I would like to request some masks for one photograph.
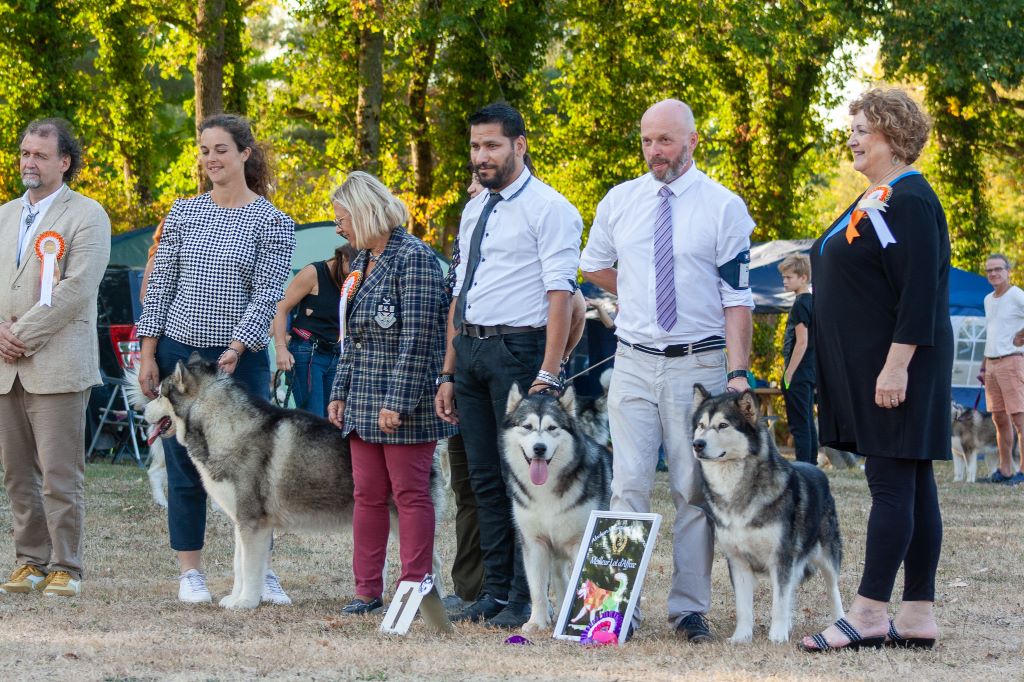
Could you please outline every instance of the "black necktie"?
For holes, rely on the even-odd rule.
[[[480,216],[471,240],[469,255],[466,261],[466,272],[463,285],[461,289],[453,319],[454,326],[457,332],[462,327],[465,317],[467,293],[472,285],[474,276],[481,259],[480,248],[489,216],[497,203],[503,199],[500,193],[490,192],[487,202]]]

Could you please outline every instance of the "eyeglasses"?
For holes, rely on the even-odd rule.
[[[998,267],[992,268],[985,268],[985,273],[988,274],[996,273],[1007,270],[1006,269],[1006,268],[1002,266]]]
[[[341,227],[344,221],[346,220],[350,220],[350,218],[348,217],[344,217],[340,218],[335,218],[334,223],[337,227]]]

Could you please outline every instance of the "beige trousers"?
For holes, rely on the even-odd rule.
[[[711,572],[713,556],[713,528],[703,509],[704,500],[701,491],[701,471],[692,450],[691,410],[694,383],[700,383],[713,394],[721,393],[726,387],[726,361],[723,349],[672,358],[647,354],[619,343],[608,399],[610,431],[614,449],[611,510],[649,513],[659,448],[664,447],[669,473],[669,484],[676,512],[672,528],[673,560],[672,584],[668,598],[668,619],[674,626],[689,613],[708,613],[711,599]]]
[[[74,393],[52,394],[33,394],[26,391],[16,378],[10,392],[0,396],[0,456],[4,469],[4,482],[11,506],[17,563],[33,565],[47,571],[64,570],[80,580],[83,570],[82,562],[85,506],[84,492],[85,470],[85,411],[91,389]]]

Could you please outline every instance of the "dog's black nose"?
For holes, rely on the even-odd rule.
[[[535,456],[542,456],[545,454],[547,447],[544,443],[535,443],[533,447],[533,451]]]
[[[699,454],[703,452],[706,446],[706,441],[702,439],[698,439],[693,441],[692,446],[695,453]]]

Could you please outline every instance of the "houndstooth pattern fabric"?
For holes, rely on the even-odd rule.
[[[360,285],[347,308],[346,336],[330,400],[345,400],[343,433],[355,431],[366,442],[382,444],[411,444],[443,439],[455,433],[457,429],[436,417],[433,404],[436,388],[434,383],[443,362],[449,301],[441,268],[433,251],[420,240],[399,227],[395,229],[376,266]],[[379,428],[378,419],[381,408],[400,412],[402,423],[395,434],[385,434]],[[368,253],[364,249],[354,260],[351,269],[365,271]]]
[[[276,312],[276,305],[283,295],[283,284],[290,272],[295,240],[293,220],[261,196],[242,208],[221,208],[207,193],[194,198],[176,201],[167,216],[145,296],[144,311],[137,325],[139,337],[168,336],[182,343],[198,347],[224,346],[237,339],[249,350],[261,350],[268,345],[270,324]]]

